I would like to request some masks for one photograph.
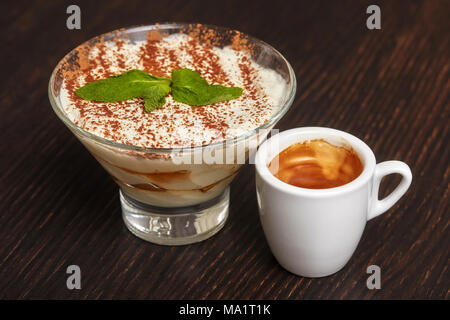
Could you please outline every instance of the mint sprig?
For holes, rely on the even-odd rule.
[[[242,93],[243,89],[235,87],[227,87],[219,85],[211,85],[196,72],[192,70],[184,68],[185,69],[177,69],[172,71],[172,79],[161,77],[151,75],[143,71],[137,70],[131,70],[119,75],[112,76],[101,80],[90,82],[74,92],[84,100],[102,102],[117,102],[137,98],[139,97],[144,99],[144,109],[147,113],[155,109],[162,107],[165,103],[165,97],[172,91],[174,100],[193,106],[201,106],[213,104],[219,102],[238,98]]]

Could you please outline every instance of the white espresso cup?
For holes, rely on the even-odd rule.
[[[292,273],[307,277],[323,277],[339,271],[348,262],[356,248],[361,237],[367,221],[383,213],[393,206],[409,188],[412,178],[411,171],[407,164],[399,161],[387,161],[377,164],[373,152],[363,141],[348,133],[334,129],[319,127],[305,127],[284,131],[270,138],[259,147],[255,157],[257,197],[261,223],[271,251],[282,266]],[[282,151],[293,144],[316,139],[321,139],[338,146],[351,147],[358,155],[363,165],[363,171],[356,179],[342,186],[325,189],[307,189],[288,184],[278,179],[269,171],[268,164]],[[379,186],[383,177],[396,172],[402,176],[401,182],[388,196],[381,200],[378,199]]]

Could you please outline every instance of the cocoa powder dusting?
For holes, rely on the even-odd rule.
[[[129,54],[129,40],[121,39],[119,31],[112,40],[113,46],[105,42],[102,37],[99,41],[88,42],[74,50],[77,61],[77,69],[67,60],[62,61],[61,70],[68,97],[79,114],[76,124],[103,137],[122,143],[150,148],[181,147],[203,145],[229,138],[230,119],[241,126],[251,120],[256,126],[260,125],[267,112],[267,97],[258,85],[258,73],[247,55],[239,55],[238,67],[241,77],[241,83],[235,83],[222,66],[221,58],[217,55],[215,46],[222,41],[214,30],[204,28],[200,25],[189,26],[188,35],[192,37],[175,48],[164,45],[165,35],[156,30],[149,32],[146,40],[135,53]],[[103,103],[86,101],[78,97],[74,92],[85,83],[101,79],[133,69],[139,69],[156,76],[169,77],[172,70],[186,67],[186,61],[210,83],[228,86],[239,86],[243,88],[243,94],[238,100],[245,101],[238,112],[229,109],[227,101],[213,105],[196,107],[181,104],[168,97],[167,104],[162,108],[146,114],[143,110],[143,100],[139,98],[115,103]],[[238,51],[247,51],[251,48],[246,38],[238,32],[233,32],[231,47]],[[200,130],[209,134],[196,142],[190,139],[193,133]],[[136,132],[134,136],[126,135],[128,129]],[[115,61],[109,60],[112,52]]]

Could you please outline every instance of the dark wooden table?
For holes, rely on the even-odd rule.
[[[263,2],[259,1],[110,1],[35,2],[25,1],[1,2],[1,48],[0,186],[0,298],[101,299],[181,299],[374,299],[433,298],[444,299],[449,297],[449,143],[450,7],[448,1],[328,1]],[[202,22],[235,28],[268,42],[281,51],[294,67],[299,85],[294,105],[277,126],[281,130],[304,126],[325,126],[347,131],[363,139],[374,150],[378,161],[396,159],[406,161],[413,170],[413,183],[406,195],[387,213],[369,222],[354,256],[345,268],[333,276],[319,279],[311,279],[294,276],[279,266],[268,248],[258,217],[253,166],[247,165],[232,185],[230,216],[223,230],[209,240],[189,246],[167,247],[150,244],[133,236],[122,223],[117,187],[106,173],[54,114],[47,97],[47,85],[52,69],[67,52],[92,36],[125,26],[164,21]],[[73,264],[79,265],[82,273],[82,289],[70,291],[66,287],[66,267]],[[66,8],[73,2],[81,6],[82,18],[81,30],[68,30]],[[366,268],[373,263],[381,267],[382,289],[368,290]],[[381,8],[381,30],[368,30],[366,8],[376,2]],[[385,194],[394,188],[399,178],[388,178],[382,185]]]

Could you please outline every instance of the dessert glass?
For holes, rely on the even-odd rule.
[[[54,111],[62,121],[107,171],[120,188],[119,192],[123,219],[128,229],[138,237],[151,242],[164,245],[182,245],[201,241],[210,237],[219,231],[227,219],[229,207],[229,185],[239,170],[277,122],[287,112],[293,101],[296,90],[296,79],[292,68],[282,55],[266,43],[233,30],[203,24],[199,30],[206,32],[211,29],[220,36],[219,42],[213,45],[220,47],[231,45],[238,37],[251,47],[250,54],[255,62],[280,74],[286,82],[286,89],[278,110],[268,121],[259,127],[240,136],[224,141],[201,146],[182,148],[146,148],[118,143],[92,134],[72,122],[66,114],[61,102],[60,89],[65,79],[61,68],[80,69],[76,49],[68,53],[56,67],[51,76],[49,84],[49,98]],[[92,45],[99,41],[107,41],[116,38],[137,41],[146,40],[149,32],[155,31],[164,36],[176,33],[187,33],[191,25],[187,24],[160,24],[134,27],[101,35],[88,41]]]

